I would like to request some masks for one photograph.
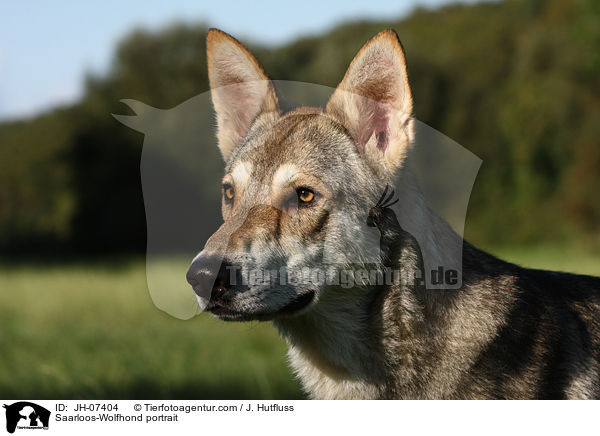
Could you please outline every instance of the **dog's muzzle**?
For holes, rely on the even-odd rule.
[[[235,298],[248,290],[248,285],[243,283],[239,267],[235,267],[230,263],[221,257],[201,253],[192,263],[186,275],[187,280],[193,288],[197,296],[202,310],[210,312],[221,319],[238,321],[251,320],[269,320],[276,316],[296,313],[308,305],[314,298],[315,292],[311,290],[298,295],[294,295],[282,306],[271,309],[248,310],[235,305]]]

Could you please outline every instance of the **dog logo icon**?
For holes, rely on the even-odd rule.
[[[50,416],[51,412],[43,407],[31,402],[22,401],[7,405],[2,405],[6,410],[6,428],[9,433],[14,433],[17,428],[22,429],[48,429]]]

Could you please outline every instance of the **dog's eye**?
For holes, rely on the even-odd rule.
[[[223,185],[223,194],[225,198],[225,200],[229,202],[233,200],[234,196],[234,189],[231,185],[225,184],[227,185]]]
[[[314,199],[315,195],[313,191],[307,188],[302,187],[297,189],[298,200],[299,199],[301,203],[306,204],[311,203]]]

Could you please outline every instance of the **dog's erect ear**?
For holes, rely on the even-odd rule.
[[[218,131],[217,135],[220,150],[227,161],[231,153],[244,137],[254,119],[263,112],[278,111],[278,102],[273,86],[253,55],[238,41],[229,35],[217,29],[210,29],[207,36],[207,58],[209,79],[212,98],[217,117]]]
[[[414,124],[412,116],[412,98],[408,80],[404,53],[397,35],[393,30],[386,30],[376,35],[366,43],[352,61],[344,77],[327,104],[326,112],[338,119],[351,133],[365,157],[378,173],[384,175],[392,175],[401,166],[414,138]]]

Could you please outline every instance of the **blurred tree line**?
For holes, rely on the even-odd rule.
[[[593,0],[535,0],[448,6],[437,10],[418,9],[402,21],[353,23],[337,27],[325,35],[303,39],[277,48],[248,45],[273,79],[302,81],[334,86],[340,81],[352,57],[370,36],[385,28],[395,28],[405,47],[417,118],[449,136],[484,160],[472,195],[466,229],[467,239],[484,244],[599,239],[600,227],[600,2]],[[139,173],[143,136],[114,121],[110,114],[128,112],[118,100],[129,97],[159,108],[170,108],[208,89],[205,55],[206,26],[175,25],[156,34],[138,29],[119,44],[108,76],[87,78],[84,99],[71,107],[61,108],[30,120],[0,124],[0,252],[5,253],[90,253],[137,252],[145,249],[145,220]],[[221,167],[203,173],[206,178],[220,177]]]

